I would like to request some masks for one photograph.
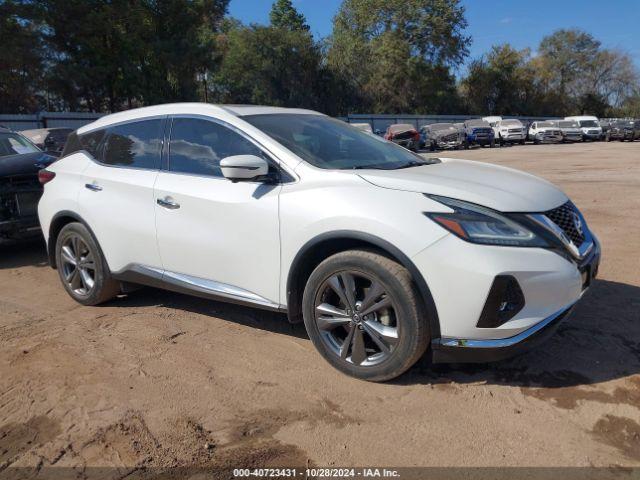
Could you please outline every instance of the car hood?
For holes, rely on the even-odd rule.
[[[441,163],[396,170],[374,170],[358,173],[362,178],[373,185],[384,188],[443,196],[462,200],[485,206],[503,212],[542,212],[558,207],[568,200],[567,196],[559,189],[547,181],[530,174],[504,167],[471,161],[443,158]]]
[[[4,156],[0,157],[0,177],[18,175],[31,174],[35,174],[40,170],[51,164],[56,158],[43,152],[33,152],[33,153]]]

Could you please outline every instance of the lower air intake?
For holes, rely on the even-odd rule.
[[[525,301],[523,293],[517,281],[513,276],[507,275],[500,275],[495,278],[489,293],[477,325],[478,328],[494,328],[498,327],[514,317],[525,306]]]

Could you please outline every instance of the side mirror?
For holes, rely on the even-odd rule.
[[[220,162],[220,166],[222,173],[225,177],[233,182],[254,180],[260,177],[264,177],[268,174],[269,168],[268,164],[264,159],[254,155],[235,155],[224,158]]]

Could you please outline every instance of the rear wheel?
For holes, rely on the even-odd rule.
[[[337,369],[346,374],[369,381],[384,381],[397,377],[411,367],[424,353],[428,345],[429,336],[428,323],[420,303],[419,295],[408,271],[395,261],[373,252],[358,250],[353,250],[336,254],[323,261],[310,276],[303,295],[303,313],[305,325],[310,338],[322,356]]]
[[[63,285],[69,295],[78,302],[84,305],[97,305],[113,298],[120,292],[120,284],[112,278],[100,248],[90,232],[83,224],[74,222],[64,226],[57,237],[55,249],[56,266]]]

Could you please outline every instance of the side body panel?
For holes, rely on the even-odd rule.
[[[134,263],[160,268],[161,264],[156,241],[155,228],[155,202],[152,190],[159,171],[130,168],[109,167],[90,161],[80,182],[77,212],[89,225],[98,239],[110,269],[116,273]]]

